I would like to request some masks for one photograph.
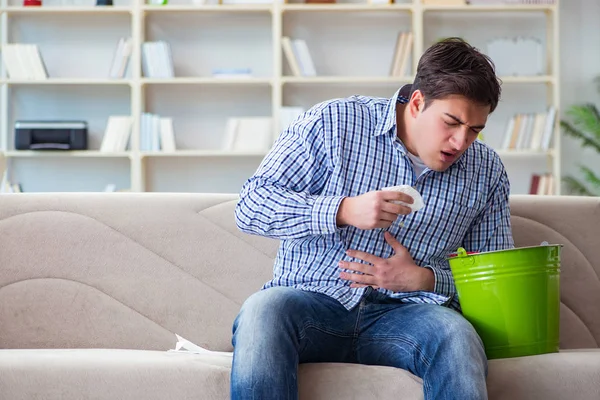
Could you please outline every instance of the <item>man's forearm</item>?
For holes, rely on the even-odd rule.
[[[337,222],[338,209],[343,197],[341,196],[323,196],[300,193],[268,183],[255,180],[252,185],[244,190],[236,208],[235,216],[238,228],[247,233],[281,239],[291,239],[313,235],[334,233],[338,229]]]

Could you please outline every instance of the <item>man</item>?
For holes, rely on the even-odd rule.
[[[461,245],[469,251],[486,251],[513,247],[509,205],[509,180],[499,156],[476,139],[499,102],[501,89],[491,61],[461,39],[448,39],[431,46],[421,57],[413,84],[402,87],[390,100],[360,96],[327,101],[313,107],[284,130],[265,160],[243,188],[236,212],[237,226],[244,232],[282,239],[275,262],[273,279],[245,302],[233,326],[234,359],[231,380],[232,399],[294,399],[298,396],[297,365],[310,362],[337,362],[392,366],[404,369],[422,378],[425,399],[486,399],[487,360],[480,337],[462,315],[446,257]],[[408,206],[413,199],[403,193],[379,190],[387,186],[412,185],[422,196],[426,207],[413,213]]]

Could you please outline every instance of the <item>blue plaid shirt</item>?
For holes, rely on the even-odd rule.
[[[281,239],[274,267],[274,276],[263,287],[290,286],[331,296],[350,310],[359,303],[366,289],[349,287],[350,282],[339,279],[339,260],[358,261],[344,254],[347,249],[356,249],[386,258],[394,253],[383,237],[384,229],[362,230],[351,226],[337,227],[336,220],[338,206],[345,196],[355,196],[385,187],[406,184],[413,186],[421,193],[426,207],[417,212],[399,217],[387,230],[407,248],[417,265],[432,269],[435,279],[434,292],[393,292],[383,289],[379,290],[404,302],[446,305],[460,311],[447,256],[461,246],[468,251],[488,251],[514,247],[510,222],[508,177],[499,156],[484,143],[477,141],[446,171],[438,172],[427,169],[417,178],[405,147],[396,135],[396,102],[406,102],[404,86],[390,99],[359,96],[326,101],[312,107],[283,131],[255,173],[243,186],[236,209],[236,223],[243,232]]]

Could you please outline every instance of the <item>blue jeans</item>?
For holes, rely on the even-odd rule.
[[[231,378],[231,400],[254,399],[258,400],[281,399],[292,400],[298,398],[297,369],[299,363],[333,362],[388,366],[405,369],[422,378],[425,399],[443,399],[479,400],[486,399],[487,360],[481,340],[470,323],[456,311],[443,306],[419,304],[401,304],[368,287],[367,294],[358,306],[349,311],[335,300],[325,295],[286,287],[276,287],[259,291],[247,299],[234,323],[233,330],[234,357]]]

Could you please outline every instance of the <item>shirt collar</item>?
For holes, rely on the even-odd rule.
[[[389,99],[381,119],[379,121],[374,132],[374,136],[378,136],[396,131],[392,128],[396,127],[396,103],[404,104],[408,103],[410,97],[412,85],[410,84],[405,84]],[[466,168],[466,163],[465,156],[469,150],[468,148],[453,165],[457,164],[464,169]],[[407,151],[403,143],[400,142],[404,151]]]
[[[374,136],[378,136],[389,133],[396,125],[396,103],[405,104],[408,102],[412,85],[406,84],[400,88],[388,102],[374,132]]]

